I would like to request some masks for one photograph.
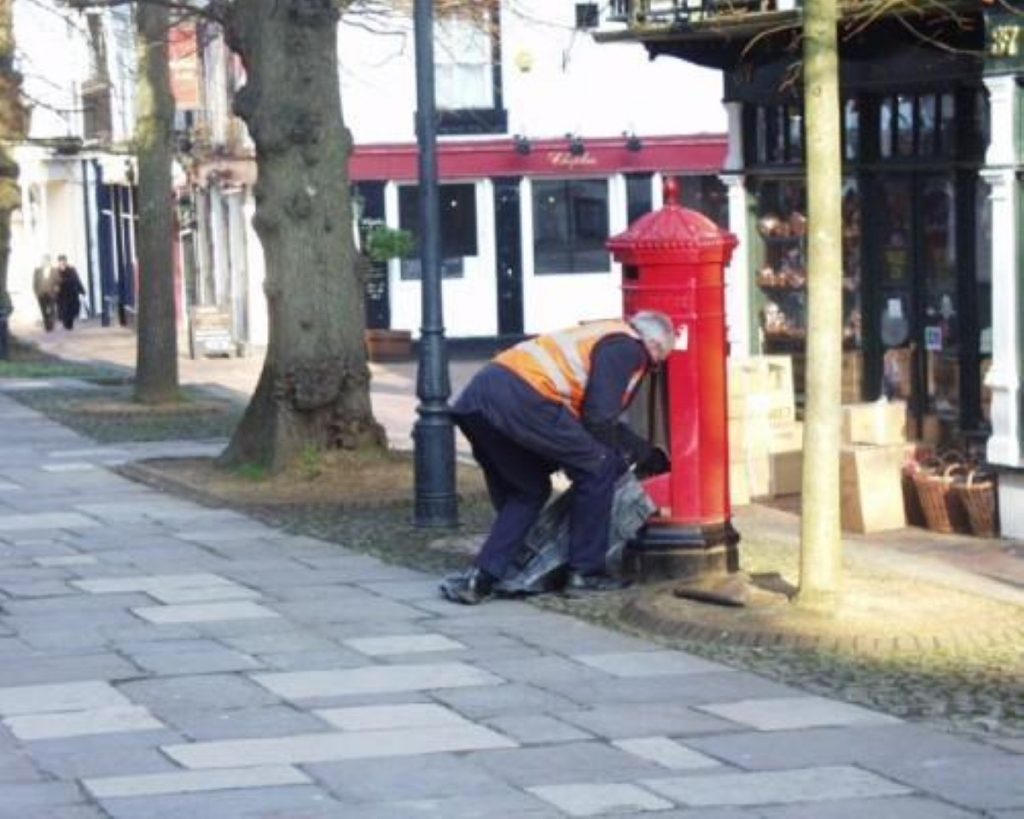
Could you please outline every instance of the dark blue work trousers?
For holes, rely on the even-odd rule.
[[[570,519],[570,569],[586,574],[604,572],[609,539],[610,514],[616,479],[627,467],[621,456],[589,434],[578,419],[562,404],[545,399],[511,371],[493,363],[485,367],[466,388],[453,407],[453,419],[470,442],[474,456],[483,469],[491,501],[498,515],[477,557],[476,564],[491,575],[502,578],[551,494],[550,474],[559,469],[565,470],[576,491]]]

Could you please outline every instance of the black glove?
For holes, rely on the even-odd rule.
[[[671,463],[668,456],[664,450],[659,447],[651,447],[649,451],[642,459],[637,462],[634,473],[639,480],[669,472],[671,468]]]

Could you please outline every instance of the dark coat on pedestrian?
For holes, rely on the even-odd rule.
[[[59,318],[66,329],[71,329],[81,309],[81,296],[85,294],[85,290],[77,271],[74,267],[70,265],[58,270],[59,282],[57,296],[57,306]]]

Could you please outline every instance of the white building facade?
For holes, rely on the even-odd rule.
[[[14,21],[19,70],[23,76],[23,94],[31,113],[28,141],[15,149],[23,207],[13,215],[9,289],[15,308],[14,323],[40,319],[32,290],[32,270],[44,263],[53,264],[62,253],[77,267],[87,290],[85,309],[108,320],[122,318],[134,303],[134,170],[128,144],[134,128],[134,39],[131,12],[129,7],[76,11],[55,0],[14,3]]]
[[[504,0],[483,6],[475,20],[438,18],[435,39],[445,325],[452,339],[503,339],[621,313],[620,272],[604,249],[604,241],[660,202],[663,176],[694,177],[682,186],[688,202],[727,222],[729,197],[717,177],[726,155],[726,120],[719,74],[676,61],[649,61],[641,45],[597,46],[590,33],[597,21],[596,4],[549,0]],[[251,226],[253,159],[245,134],[225,119],[231,91],[244,81],[239,66],[212,31],[200,35],[204,95],[201,133],[209,143],[194,171],[187,201],[191,259],[186,261],[186,289],[197,301],[229,312],[239,345],[258,348],[267,343],[262,254]],[[356,143],[349,171],[363,228],[381,224],[416,232],[415,56],[410,18],[388,15],[374,20],[344,17],[338,31],[343,111]],[[367,326],[418,332],[420,320],[419,262],[414,258],[379,265],[367,289]],[[680,85],[691,90],[684,103],[665,104]]]

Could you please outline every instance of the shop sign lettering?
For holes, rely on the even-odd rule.
[[[580,167],[590,167],[597,164],[597,159],[592,154],[587,153],[577,156],[565,151],[552,152],[547,155],[552,166],[568,169],[574,169]]]

